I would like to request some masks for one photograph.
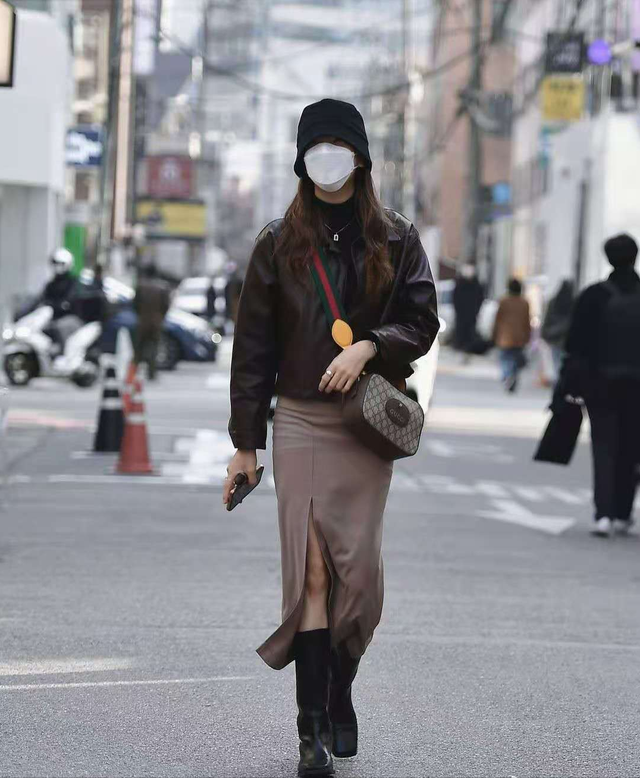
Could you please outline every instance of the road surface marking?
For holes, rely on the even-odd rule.
[[[472,495],[475,491],[470,485],[464,484],[448,476],[430,475],[426,475],[418,476],[418,482],[424,487],[421,491],[426,491],[437,494],[454,495]]]
[[[514,485],[512,488],[518,497],[529,501],[538,502],[543,501],[543,496],[539,488]]]
[[[591,496],[588,491],[586,498],[580,489],[577,493],[573,493],[565,489],[551,486],[544,487],[545,492],[553,498],[555,498],[568,504],[576,505],[580,505],[590,500]]]
[[[0,685],[0,691],[13,691],[82,688],[117,687],[149,686],[211,683],[218,682],[241,681],[253,680],[252,676],[219,676],[215,677],[174,679],[108,681],[96,682],[75,682],[63,683],[4,685]]]
[[[226,433],[208,429],[203,429],[198,431],[195,437],[178,439],[175,444],[175,453],[188,454],[189,460],[185,463],[174,463],[162,467],[162,474],[180,477],[184,483],[197,484],[204,484],[211,483],[212,479],[223,480],[226,476],[226,468],[236,449]]]
[[[515,462],[515,456],[504,453],[502,446],[478,443],[469,443],[459,440],[453,441],[430,437],[424,444],[428,452],[437,457],[448,459],[472,459],[485,461],[489,459],[494,463],[508,464]]]
[[[104,672],[130,669],[133,665],[132,660],[125,658],[99,658],[95,659],[52,659],[36,661],[17,661],[0,663],[0,677],[9,676],[53,675],[73,673]]]
[[[161,474],[147,477],[110,474],[54,474],[41,478],[18,474],[9,476],[7,481],[14,484],[43,482],[51,484],[109,484],[151,486],[200,486],[221,489],[226,475],[227,458],[217,462],[218,456],[199,448],[188,461],[171,461],[174,457],[178,458],[181,453],[159,455]],[[449,476],[408,473],[397,470],[393,475],[390,493],[407,492],[446,496],[485,497],[496,500],[523,500],[536,503],[556,499],[567,505],[584,506],[590,502],[591,496],[589,490],[576,490],[575,495],[563,489],[541,485],[533,487],[515,484],[481,481],[464,482]],[[272,473],[263,482],[269,490],[275,490],[275,483]]]
[[[476,483],[476,488],[479,493],[494,498],[506,498],[509,496],[505,487],[500,484],[492,482],[481,481]]]
[[[574,519],[558,516],[541,516],[534,514],[522,505],[512,500],[493,500],[494,509],[489,511],[480,511],[475,514],[481,517],[515,524],[555,535],[560,535],[576,523]]]

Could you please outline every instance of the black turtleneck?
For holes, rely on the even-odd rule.
[[[355,198],[353,197],[343,203],[333,204],[323,201],[316,197],[316,201],[322,212],[330,251],[338,251],[342,262],[348,266],[346,283],[343,302],[347,315],[352,309],[358,293],[359,280],[353,255],[353,245],[362,235],[361,227],[356,217]],[[338,234],[338,241],[334,241],[334,235]]]

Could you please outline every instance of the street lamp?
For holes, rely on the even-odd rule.
[[[16,33],[16,25],[17,15],[14,7],[5,0],[0,0],[0,87],[12,87],[14,78],[15,43]]]

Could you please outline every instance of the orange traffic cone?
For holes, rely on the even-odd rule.
[[[141,381],[136,376],[133,383],[133,394],[131,398],[131,407],[125,418],[125,427],[117,470],[118,473],[138,475],[153,474],[153,468],[149,455],[147,431],[146,427],[145,412]]]
[[[134,385],[137,375],[137,364],[132,360],[129,365],[125,379],[122,392],[122,403],[125,416],[131,412],[132,399],[132,395],[134,391]]]

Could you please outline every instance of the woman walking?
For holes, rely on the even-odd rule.
[[[529,304],[522,294],[522,284],[517,278],[511,278],[508,283],[508,293],[500,302],[495,321],[493,339],[500,352],[500,361],[503,381],[505,388],[508,392],[513,393],[517,391],[520,370],[526,365],[524,350],[531,338],[531,317]]]
[[[295,660],[300,748],[299,776],[333,776],[332,756],[347,757],[357,753],[357,721],[351,700],[351,687],[360,661],[380,620],[383,599],[382,524],[393,464],[382,459],[343,427],[342,400],[364,370],[379,373],[399,387],[412,372],[409,363],[428,352],[438,332],[435,290],[428,263],[415,228],[399,214],[380,207],[370,174],[372,165],[364,122],[354,105],[328,98],[305,108],[299,124],[294,171],[300,179],[298,191],[284,218],[269,224],[257,238],[240,300],[231,368],[231,417],[228,429],[237,451],[229,466],[223,501],[229,501],[234,477],[242,471],[255,483],[256,449],[266,449],[267,418],[272,394],[278,394],[273,437],[273,462],[278,504],[283,593],[281,626],[257,649],[264,662],[278,670]],[[353,334],[352,346],[334,342],[326,316],[327,302],[312,278],[313,263],[320,255]]]

